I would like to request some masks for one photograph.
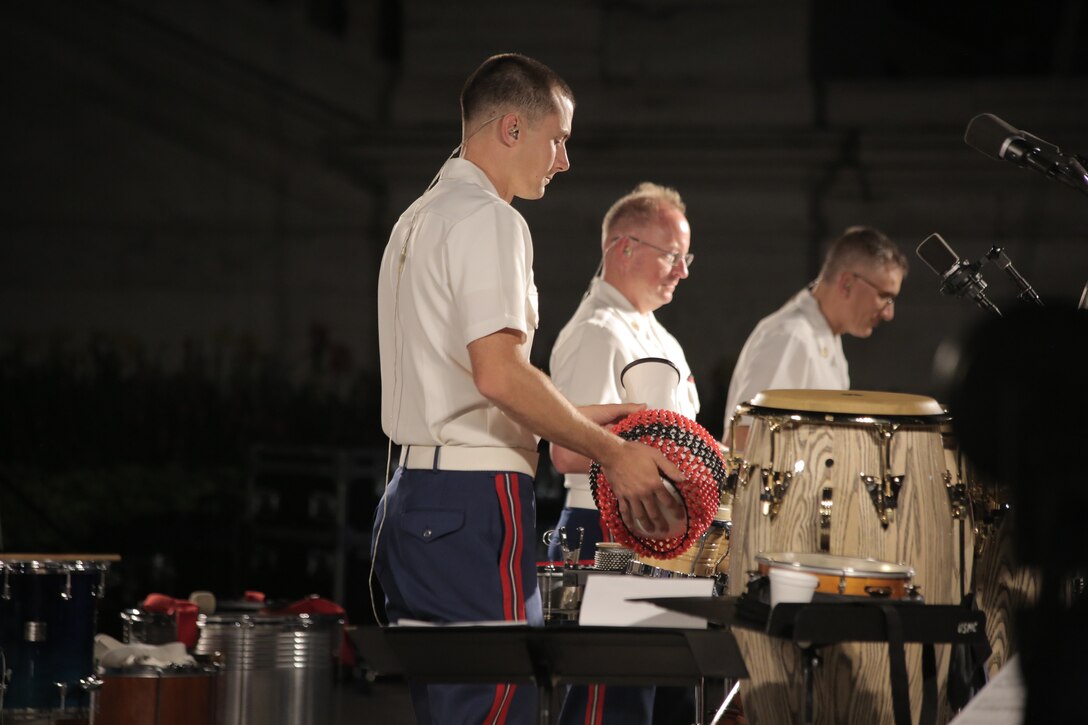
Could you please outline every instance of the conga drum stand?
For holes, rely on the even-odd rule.
[[[845,642],[887,642],[888,646],[893,707],[896,725],[910,725],[911,719],[903,645],[907,642],[922,643],[923,696],[920,723],[924,725],[936,722],[938,707],[934,643],[949,643],[989,649],[983,612],[954,605],[928,605],[917,603],[902,603],[886,600],[862,600],[858,603],[844,602],[801,604],[780,604],[770,611],[763,628],[765,635],[792,640],[801,651],[804,689],[804,705],[799,722],[808,725],[814,722],[813,697],[813,675],[821,660],[820,647]],[[734,624],[759,629],[759,623],[737,618]]]

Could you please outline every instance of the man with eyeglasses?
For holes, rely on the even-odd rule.
[[[576,405],[622,402],[621,371],[632,361],[648,357],[666,358],[679,368],[682,380],[678,392],[679,412],[694,420],[700,405],[693,377],[679,342],[654,318],[654,311],[672,301],[678,283],[687,277],[695,255],[689,252],[691,235],[684,202],[676,190],[646,181],[615,202],[603,217],[601,242],[603,259],[578,309],[559,335],[551,353],[550,372],[556,387]],[[573,686],[567,694],[559,721],[565,725],[649,725],[653,712],[655,687]],[[584,527],[581,558],[592,559],[598,542],[611,539],[603,529],[590,490],[589,459],[553,444],[551,451],[553,463],[565,475],[566,501],[556,527]],[[549,552],[549,559],[562,559],[557,544]],[[690,706],[683,721],[690,722]]]
[[[856,226],[847,229],[830,247],[816,282],[796,295],[781,308],[758,323],[742,349],[732,376],[725,409],[725,436],[728,444],[729,424],[737,405],[768,389],[814,389],[847,390],[850,386],[848,366],[841,343],[843,333],[866,339],[880,323],[893,320],[896,297],[909,268],[907,258],[887,236],[875,228]],[[738,421],[735,446],[739,452],[746,447],[748,427]]]

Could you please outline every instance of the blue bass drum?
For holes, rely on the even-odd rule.
[[[85,717],[89,711],[90,691],[93,686],[93,650],[98,602],[103,594],[109,562],[120,559],[115,555],[69,558],[65,555],[0,554],[0,676],[0,722],[7,717],[15,720],[36,717],[51,719]]]

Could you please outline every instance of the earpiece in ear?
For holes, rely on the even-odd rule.
[[[519,135],[519,130],[515,127],[511,129],[510,134],[514,139],[518,139]]]

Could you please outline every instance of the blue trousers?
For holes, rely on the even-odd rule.
[[[560,725],[651,725],[653,712],[655,691],[653,686],[573,685],[568,689],[559,718]],[[584,530],[580,559],[593,559],[597,542],[613,540],[601,530],[599,512],[595,509],[564,507],[555,528],[567,526],[568,530],[581,526]],[[548,556],[551,561],[562,561],[562,553],[557,544],[549,547]]]
[[[398,468],[376,510],[371,546],[375,572],[386,596],[386,613],[391,624],[406,618],[435,622],[520,621],[539,627],[544,623],[536,573],[536,512],[532,478],[519,473],[424,470]],[[417,720],[422,725],[498,725],[504,723],[530,725],[538,721],[538,693],[535,687],[523,685],[425,685],[409,683]]]

